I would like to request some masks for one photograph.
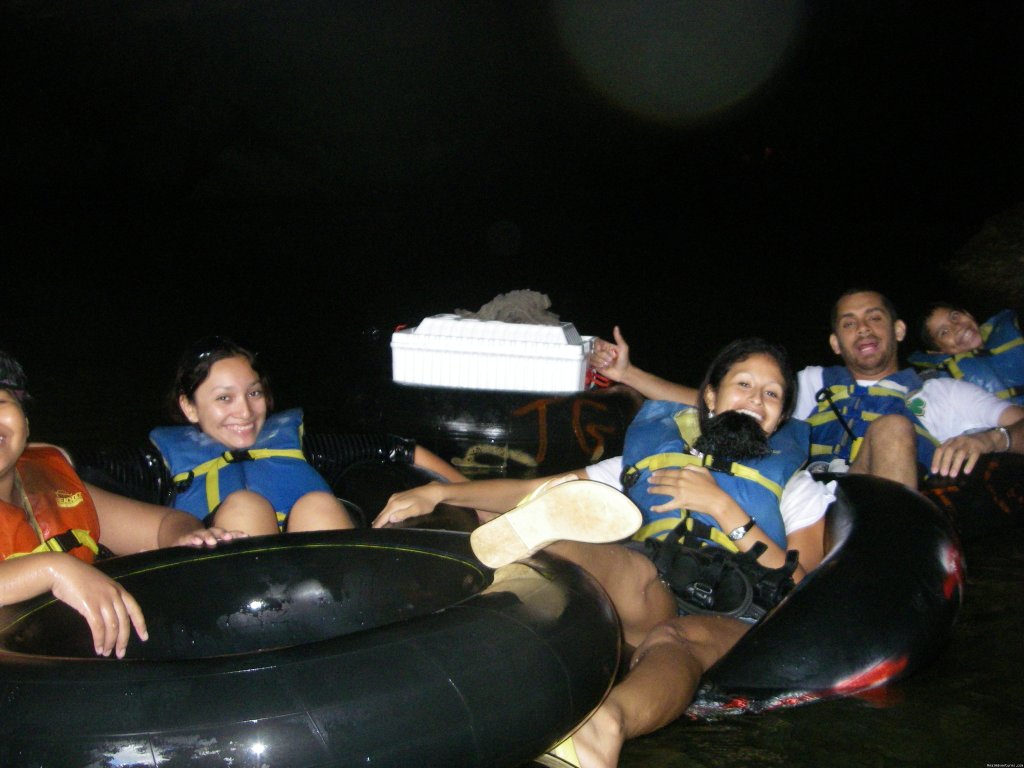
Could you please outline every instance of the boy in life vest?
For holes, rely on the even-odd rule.
[[[830,346],[842,360],[842,366],[810,366],[800,371],[796,415],[812,424],[812,459],[849,466],[849,471],[883,476],[915,489],[926,474],[954,477],[971,471],[982,454],[996,452],[1024,452],[1021,437],[1024,408],[1000,399],[973,383],[949,378],[922,379],[912,368],[899,368],[898,345],[906,336],[907,327],[886,295],[872,289],[850,288],[832,305]]]
[[[1024,343],[1016,312],[1006,308],[980,324],[968,310],[962,306],[945,302],[934,302],[927,310],[920,322],[919,333],[923,349],[913,352],[907,360],[926,378],[934,376],[951,377],[971,382],[1016,405],[1024,405]]]

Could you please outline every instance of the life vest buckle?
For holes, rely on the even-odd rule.
[[[225,458],[228,463],[234,463],[255,460],[248,449],[243,449],[241,450],[230,451],[225,453]]]
[[[195,478],[195,472],[190,470],[179,480],[175,479],[173,483],[175,492],[179,494],[188,490],[191,486]]]
[[[714,607],[715,601],[714,592],[714,588],[710,585],[703,582],[694,582],[686,586],[685,591],[688,598],[695,604],[705,609],[710,610]]]
[[[710,454],[705,454],[702,459],[702,466],[712,471],[728,474],[732,474],[732,462]]]
[[[640,478],[641,473],[635,465],[631,465],[623,468],[620,477],[620,482],[624,490],[627,490],[636,485]]]
[[[51,551],[62,552],[68,552],[77,547],[82,545],[72,530],[68,530],[47,540],[48,547]]]

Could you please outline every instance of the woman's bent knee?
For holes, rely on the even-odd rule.
[[[241,530],[253,535],[275,534],[278,530],[276,514],[270,502],[260,494],[247,490],[239,490],[228,495],[218,507],[211,524],[230,530]]]
[[[333,494],[323,491],[312,491],[304,495],[296,501],[288,515],[287,530],[292,532],[339,529],[349,529],[355,527],[351,517],[340,501]]]

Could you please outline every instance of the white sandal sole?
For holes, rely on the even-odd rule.
[[[606,484],[588,480],[574,480],[559,483],[547,488],[541,487],[513,509],[475,529],[470,536],[471,547],[478,560],[492,568],[497,568],[528,556],[556,541],[564,540],[588,543],[608,543],[620,541],[632,535],[642,524],[642,513],[626,495]]]

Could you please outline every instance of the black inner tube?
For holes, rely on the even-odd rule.
[[[323,532],[249,538],[210,550],[169,550],[151,554],[144,559],[120,558],[99,563],[145,606],[159,605],[159,610],[146,610],[150,639],[143,644],[133,633],[126,657],[130,659],[177,660],[217,657],[313,643],[423,616],[464,600],[484,588],[490,579],[469,556],[461,557],[427,547],[398,546],[356,534]],[[45,596],[30,610],[0,610],[0,648],[9,652],[51,657],[95,659],[95,651],[81,616],[65,604]]]

